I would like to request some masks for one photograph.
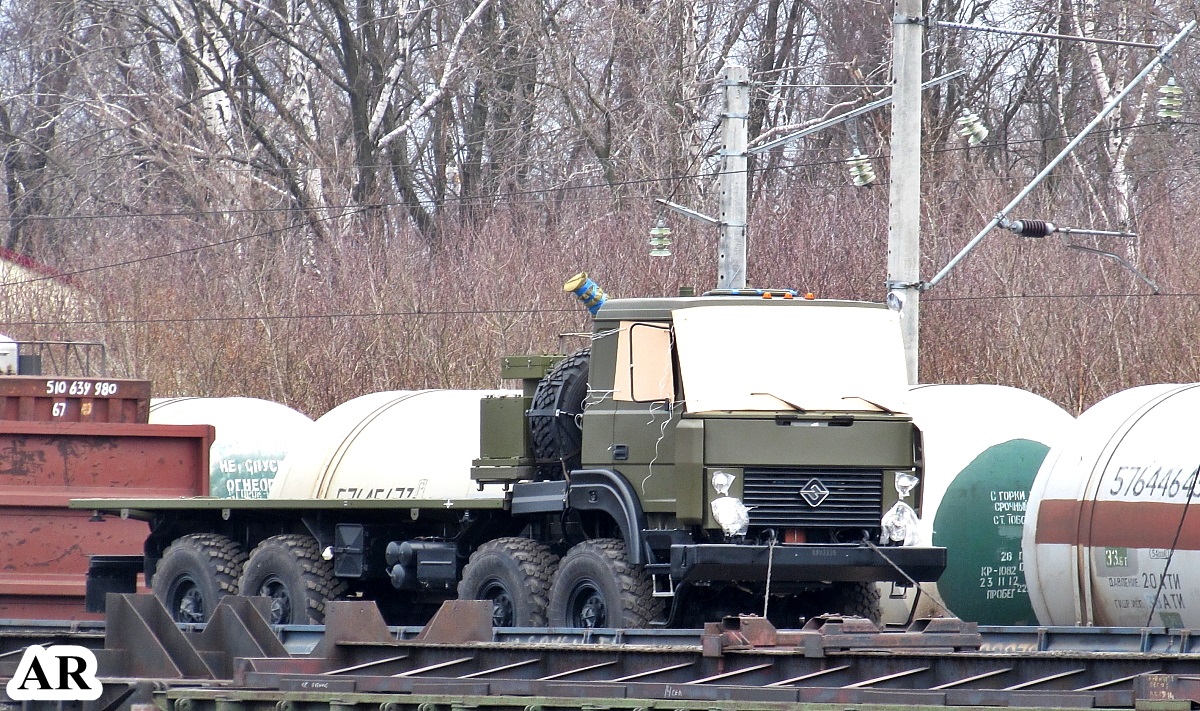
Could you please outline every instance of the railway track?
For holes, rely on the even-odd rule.
[[[152,703],[167,711],[410,711],[601,709],[793,709],[802,706],[847,708],[880,704],[917,709],[981,707],[1035,708],[1188,709],[1200,695],[1200,643],[1187,631],[1155,629],[984,628],[952,619],[919,621],[907,629],[882,631],[856,618],[818,618],[800,630],[778,630],[756,617],[729,618],[699,630],[493,630],[489,603],[451,602],[424,628],[387,627],[372,603],[330,603],[326,625],[273,628],[267,624],[263,599],[226,598],[207,626],[175,626],[154,597],[112,596],[107,623],[8,622],[0,624],[0,675],[12,677],[20,649],[29,644],[78,644],[95,649],[105,692],[96,702],[69,702],[83,711],[139,710]],[[26,702],[23,709],[64,708],[60,702]]]

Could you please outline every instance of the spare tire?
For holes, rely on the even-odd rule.
[[[581,418],[588,389],[590,347],[580,350],[557,363],[539,383],[535,391],[529,416],[529,423],[534,456],[537,462],[538,479],[562,479],[568,471],[580,468],[582,439]]]

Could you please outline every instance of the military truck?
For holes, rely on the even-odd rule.
[[[697,624],[724,614],[757,613],[789,626],[810,615],[830,612],[879,617],[879,581],[904,586],[936,580],[946,565],[946,549],[913,546],[922,470],[922,435],[902,409],[907,383],[897,314],[879,304],[806,298],[789,291],[745,291],[663,298],[591,299],[594,323],[588,347],[568,356],[506,357],[501,376],[522,383],[522,390],[479,398],[478,455],[460,472],[430,474],[444,454],[436,443],[404,431],[389,432],[389,487],[326,486],[319,497],[278,497],[290,489],[277,483],[268,499],[77,500],[72,506],[149,522],[143,562],[150,586],[178,622],[203,622],[225,594],[266,595],[276,623],[321,623],[327,600],[349,597],[375,600],[389,621],[407,624],[452,597],[492,600],[496,626],[638,627]],[[472,496],[430,494],[438,480],[469,476]]]

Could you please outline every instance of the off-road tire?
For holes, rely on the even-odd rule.
[[[525,538],[508,537],[493,540],[484,544],[471,554],[458,587],[458,598],[468,600],[491,600],[493,604],[493,627],[546,627],[550,582],[559,560],[544,544]]]
[[[834,586],[834,611],[842,615],[863,617],[878,625],[882,619],[881,596],[877,583],[858,582],[860,583],[845,583]]]
[[[178,623],[191,623],[208,622],[221,596],[238,593],[238,582],[247,557],[240,544],[223,535],[210,533],[198,533],[181,536],[166,548],[149,583],[155,596],[159,599],[173,620]]]
[[[662,617],[663,605],[661,599],[653,597],[653,582],[643,567],[630,564],[624,542],[617,539],[598,539],[577,544],[561,560],[550,589],[549,622],[551,627],[644,628]]]
[[[542,480],[563,478],[566,472],[580,468],[582,440],[581,417],[587,395],[590,357],[590,348],[584,348],[558,362],[538,384],[533,397],[529,422],[533,452],[538,464],[538,477]]]
[[[326,601],[337,599],[346,591],[346,584],[334,576],[332,562],[321,558],[319,544],[309,535],[287,534],[271,537],[261,542],[251,553],[243,569],[240,581],[241,594],[248,596],[263,596],[271,599],[271,624],[324,624]]]

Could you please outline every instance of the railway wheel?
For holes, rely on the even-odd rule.
[[[153,592],[177,623],[194,623],[207,622],[221,597],[228,594],[237,594],[239,577],[247,557],[239,544],[222,535],[209,533],[183,535],[167,547],[157,565],[150,583]]]
[[[325,602],[335,599],[345,591],[345,584],[334,576],[332,562],[322,559],[317,541],[308,535],[287,534],[271,537],[260,543],[251,553],[244,567],[240,582],[241,595],[268,597],[271,602],[271,624],[324,624]]]
[[[544,627],[547,623],[547,609],[551,577],[558,563],[558,558],[544,544],[524,538],[500,538],[486,543],[478,548],[471,556],[458,587],[459,599],[488,600],[493,601],[493,627]]]
[[[549,599],[549,621],[551,626],[590,628],[645,628],[662,615],[662,601],[653,597],[653,582],[643,568],[629,564],[625,543],[617,539],[598,539],[577,544],[563,558],[551,584]]]

